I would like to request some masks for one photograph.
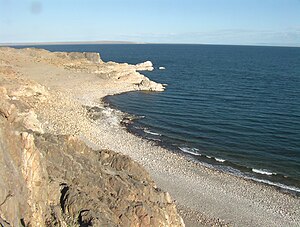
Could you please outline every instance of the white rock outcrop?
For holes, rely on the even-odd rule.
[[[138,71],[153,71],[154,69],[153,65],[151,61],[145,61],[147,62],[137,64],[135,65],[135,69]]]

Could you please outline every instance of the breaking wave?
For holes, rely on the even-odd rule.
[[[253,167],[252,172],[256,173],[270,176],[273,175],[278,175],[275,173],[273,173],[267,170],[261,169],[254,169]]]

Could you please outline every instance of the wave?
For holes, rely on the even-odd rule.
[[[300,188],[268,180],[254,177],[255,176],[250,176],[236,168],[226,165],[222,165],[218,166],[214,164],[209,164],[209,163],[198,160],[201,165],[211,169],[217,169],[243,178],[246,179],[272,186],[276,187],[282,190],[286,190],[295,193],[300,193]],[[199,153],[199,149],[195,148],[183,147],[178,147],[181,151],[187,154],[200,157],[201,156],[210,159],[212,159],[218,162],[222,163],[226,162],[226,160],[221,158],[213,157],[214,156],[204,155]],[[271,176],[273,175],[274,176],[278,174],[265,169],[259,169],[251,168],[252,172],[263,175]],[[156,133],[140,127],[136,128],[142,129],[146,133],[154,135],[158,135],[161,136],[161,134]],[[154,138],[150,138],[146,137],[148,139],[154,141],[161,142],[162,140]],[[176,143],[172,145],[176,146]]]
[[[252,177],[246,177],[244,178],[248,179],[258,182],[273,186],[283,189],[295,192],[300,193],[300,188],[294,187],[295,186],[290,186],[283,184],[275,182],[273,182],[268,180],[260,179]]]
[[[215,160],[222,163],[226,161],[226,160],[218,158],[215,157]]]
[[[134,115],[133,121],[134,120],[136,120],[145,118],[146,117],[142,115],[136,116]]]
[[[150,131],[146,129],[144,129],[144,132],[152,135],[161,136],[161,134]]]
[[[178,147],[179,149],[185,153],[191,154],[197,156],[201,156],[201,154],[194,152],[198,150],[199,149],[194,148],[182,147]]]
[[[183,147],[178,147],[179,149],[185,153],[191,154],[197,156],[203,156],[209,159],[214,159],[218,162],[221,162],[222,163],[226,161],[227,160],[219,158],[206,155],[203,155],[199,153],[199,149],[195,148]]]
[[[252,172],[256,173],[270,176],[273,175],[278,175],[275,173],[269,172],[268,170],[260,169],[254,169],[253,167]]]
[[[210,167],[216,169],[218,169],[231,174],[241,177],[245,179],[254,181],[260,183],[276,187],[280,189],[289,191],[295,193],[300,193],[300,188],[299,188],[295,186],[291,186],[281,183],[255,177],[247,175],[247,173],[241,171],[235,168],[228,166],[217,167],[213,165],[211,165],[207,167]],[[276,173],[272,173],[265,170],[253,169],[252,170],[253,172],[266,175],[277,175]]]

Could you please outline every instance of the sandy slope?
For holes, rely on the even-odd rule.
[[[137,74],[130,65],[106,64],[102,63],[97,65],[71,61],[75,64],[69,64],[69,60],[63,60],[47,52],[5,50],[1,49],[1,60],[12,63],[14,69],[18,71],[20,76],[29,79],[34,80],[50,89],[49,101],[42,103],[38,103],[34,106],[45,131],[78,135],[91,147],[107,148],[130,156],[144,166],[155,180],[158,186],[169,192],[176,201],[187,226],[215,225],[246,226],[300,226],[300,199],[278,191],[274,188],[242,179],[234,176],[209,169],[196,163],[189,158],[174,154],[152,143],[128,133],[119,123],[122,117],[122,113],[104,107],[100,99],[108,95],[139,89],[136,84],[140,84],[142,76]],[[98,120],[94,121],[87,117],[87,110],[84,106],[99,106]],[[144,86],[146,90],[152,86]]]

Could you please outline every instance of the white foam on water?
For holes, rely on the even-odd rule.
[[[118,126],[120,122],[121,118],[120,115],[121,117],[121,112],[117,110],[115,110],[109,107],[106,107],[106,109],[105,107],[103,111],[102,109],[102,114],[106,117],[108,122],[113,125]]]
[[[199,149],[195,149],[191,148],[193,149],[186,147],[178,147],[180,150],[186,153],[191,154],[196,156],[200,156],[202,155],[193,151],[197,150]]]
[[[290,186],[279,183],[253,177],[248,176],[239,170],[231,167],[229,166],[223,166],[220,170],[227,172],[236,176],[243,177],[241,178],[252,180],[257,182],[266,184],[268,185],[277,187],[282,189],[287,190],[294,192],[300,193],[300,188],[294,187],[295,186]],[[197,156],[201,156],[201,154],[192,151],[197,151],[198,149],[197,148],[179,147],[178,148],[183,152]],[[273,173],[267,170],[261,169],[252,169],[253,172],[266,175],[276,175],[276,173]],[[204,166],[211,169],[220,169],[215,166],[214,165],[203,162],[198,162],[203,166]],[[218,158],[214,158],[216,161],[221,162],[225,162],[226,160]],[[213,158],[210,156],[205,156],[208,158]]]
[[[226,161],[226,160],[218,158],[215,158],[215,160],[222,163]]]
[[[249,179],[257,182],[264,183],[269,185],[278,187],[283,189],[292,191],[300,193],[300,188],[299,188],[292,186],[285,185],[280,183],[272,182],[268,180],[259,179],[251,177],[246,177],[244,178]]]
[[[269,172],[268,170],[260,169],[254,169],[253,167],[252,172],[254,172],[260,174],[271,176],[272,175],[276,175],[276,173]]]
[[[146,129],[144,129],[144,132],[152,135],[161,136],[161,134],[150,131]]]
[[[242,172],[234,168],[227,166],[223,166],[222,169],[226,172],[228,172],[234,175],[242,177],[242,178],[265,184],[272,186],[274,186],[282,189],[287,190],[294,192],[300,193],[300,188],[294,187],[295,186],[290,186],[276,182],[268,181],[270,180],[260,179],[255,177],[251,177],[246,175]]]

